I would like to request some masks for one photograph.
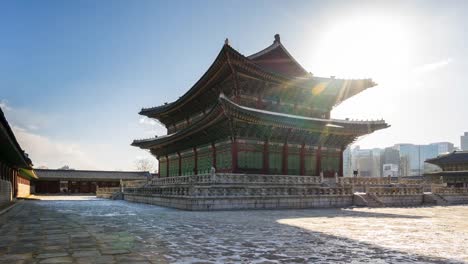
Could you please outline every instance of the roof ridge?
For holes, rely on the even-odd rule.
[[[35,168],[32,170],[37,171],[46,171],[69,172],[100,172],[105,173],[103,172],[116,173],[149,173],[149,171],[121,171],[103,170],[85,170],[67,169],[35,169]]]

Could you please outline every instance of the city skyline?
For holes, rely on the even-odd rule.
[[[130,146],[135,136],[145,138],[165,134],[165,130],[156,121],[137,115],[141,106],[151,107],[175,100],[193,85],[212,61],[227,37],[233,47],[247,55],[270,43],[273,35],[279,33],[293,56],[299,59],[300,64],[317,76],[345,78],[373,78],[379,85],[351,98],[332,111],[332,118],[385,119],[392,127],[361,138],[355,143],[364,147],[382,147],[404,142],[419,144],[441,141],[459,142],[459,138],[468,128],[464,122],[467,110],[459,107],[468,95],[463,86],[466,78],[463,73],[468,53],[463,44],[467,36],[463,30],[467,5],[453,2],[392,2],[316,2],[294,1],[286,5],[275,2],[267,5],[261,1],[250,3],[248,10],[237,5],[207,1],[199,4],[142,1],[137,4],[121,1],[95,3],[82,1],[65,4],[45,1],[38,3],[5,2],[1,4],[0,31],[5,37],[0,46],[0,56],[5,59],[0,62],[0,103],[20,142],[30,155],[36,165],[57,168],[66,165],[79,169],[134,169],[134,161],[140,158],[149,158],[156,161],[149,153]],[[236,12],[243,12],[243,21],[237,19]],[[252,29],[252,25],[261,25],[261,31]]]
[[[384,148],[370,148],[368,149],[362,148],[358,145],[350,146],[344,151],[344,176],[353,176],[353,171],[358,171],[360,176],[369,177],[382,177],[386,176],[385,171],[385,167],[396,172],[394,176],[422,176],[424,173],[440,169],[434,165],[426,163],[426,160],[451,153],[455,151],[461,151],[450,142],[434,142],[427,144],[414,144],[404,143],[388,146]]]

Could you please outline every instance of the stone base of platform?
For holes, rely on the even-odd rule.
[[[231,197],[227,198],[223,197],[219,198],[196,198],[156,197],[144,195],[132,194],[125,194],[123,198],[127,201],[150,204],[186,210],[201,211],[224,210],[257,209],[292,209],[315,208],[326,208],[347,207],[353,205],[353,195],[347,195],[337,196],[335,195],[325,195],[305,197],[267,197],[243,197],[235,198]]]

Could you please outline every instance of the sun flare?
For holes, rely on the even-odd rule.
[[[356,17],[337,22],[330,27],[325,29],[323,34],[319,39],[315,62],[323,73],[336,75],[340,77],[363,78],[370,77],[382,79],[407,69],[411,63],[412,45],[412,35],[409,28],[401,21],[396,21],[390,18],[378,17]]]

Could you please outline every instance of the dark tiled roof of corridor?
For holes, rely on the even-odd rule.
[[[87,170],[64,170],[42,169],[35,169],[36,175],[38,176],[39,180],[44,179],[78,179],[101,180],[121,180],[119,179],[128,180],[141,180],[146,179],[151,176],[149,172],[133,171],[109,171]]]

